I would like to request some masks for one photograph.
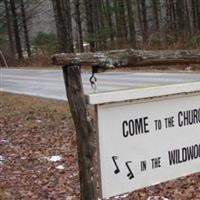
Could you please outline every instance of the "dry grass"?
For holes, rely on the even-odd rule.
[[[22,61],[21,62],[17,64],[17,67],[42,67],[46,68],[47,67],[51,67],[49,68],[56,67],[52,64],[51,59],[51,57],[49,55],[45,54],[39,54],[41,55],[34,56],[31,58],[27,58]]]

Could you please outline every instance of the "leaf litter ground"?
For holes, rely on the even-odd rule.
[[[47,200],[76,200],[80,199],[80,194],[77,157],[75,132],[68,105],[66,102],[12,94],[0,92],[0,97],[0,200]],[[159,185],[136,191],[127,195],[119,196],[109,199],[142,200],[155,200],[159,199],[180,200],[200,200],[200,172],[193,175],[164,183]]]

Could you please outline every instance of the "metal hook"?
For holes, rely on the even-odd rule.
[[[91,84],[92,89],[95,91],[96,91],[97,87],[97,78],[95,77],[95,73],[99,72],[98,71],[98,66],[94,64],[92,66],[92,74],[89,80]]]

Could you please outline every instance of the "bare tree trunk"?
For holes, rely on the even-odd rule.
[[[185,12],[186,17],[185,15],[186,20],[186,24],[187,30],[188,35],[191,36],[192,32],[192,29],[190,19],[189,5],[187,0],[184,1],[185,5],[185,10],[186,14]]]
[[[194,31],[196,34],[197,30],[197,15],[196,8],[196,4],[195,0],[191,0],[191,5],[192,9],[191,7],[192,11],[192,14],[193,22]]]
[[[177,33],[177,21],[176,16],[175,5],[174,0],[166,0],[167,17],[168,27],[168,32],[169,34],[173,34],[175,37],[176,39]]]
[[[75,17],[78,29],[79,39],[79,47],[81,52],[84,52],[83,41],[83,33],[81,20],[80,5],[80,0],[75,0],[75,14],[76,12]]]
[[[116,35],[117,39],[121,38],[122,36],[120,25],[119,23],[120,19],[119,13],[118,10],[119,10],[118,5],[118,1],[114,0],[113,3],[114,10],[113,8],[114,12],[115,21],[116,31]]]
[[[71,11],[70,0],[62,0],[62,10],[65,24],[66,32],[66,37],[65,35],[66,40],[67,50],[68,52],[72,52],[74,51],[73,44],[72,28],[72,24]]]
[[[183,36],[185,36],[186,28],[186,19],[185,14],[184,10],[185,12],[185,7],[184,0],[176,0],[176,11],[177,17],[178,29],[179,33]]]
[[[171,4],[170,2],[171,6],[172,11],[171,9],[172,14],[172,18],[173,30],[175,33],[176,36],[177,34],[177,19],[176,15],[175,2],[174,1],[176,0],[171,0]]]
[[[126,4],[127,8],[128,16],[129,32],[130,36],[129,35],[130,41],[130,45],[131,43],[130,47],[135,48],[136,48],[136,35],[135,26],[134,21],[135,23],[133,10],[132,7],[132,3],[134,3],[130,0],[126,0]]]
[[[94,50],[98,50],[102,49],[102,44],[101,31],[100,16],[99,10],[101,9],[100,6],[101,6],[99,0],[94,0],[91,2],[92,6],[92,13],[93,19],[94,33],[95,37],[96,49]]]
[[[7,0],[4,0],[6,19],[7,32],[8,34],[10,46],[10,50],[13,56],[15,56],[15,47],[13,39],[12,27],[11,25],[10,12]]]
[[[112,17],[111,6],[109,0],[106,0],[106,14],[109,28],[110,36],[111,41],[114,41],[114,29],[113,31],[114,27]]]
[[[88,38],[90,45],[90,49],[92,52],[95,51],[95,39],[94,26],[93,21],[94,23],[93,16],[93,6],[91,1],[89,0],[84,0],[85,6],[85,10],[86,18],[87,26]]]
[[[137,9],[139,21],[139,25],[142,36],[143,36],[144,31],[142,19],[142,14],[140,0],[137,0]]]
[[[22,49],[20,36],[19,33],[19,29],[17,16],[16,11],[15,0],[10,0],[10,3],[12,15],[13,26],[15,37],[16,48],[18,56],[19,61],[20,60],[23,59],[23,53]]]
[[[160,32],[160,25],[159,12],[160,0],[152,0],[153,10],[154,17],[155,19],[156,31],[159,32]]]
[[[200,1],[198,0],[196,0],[197,6],[197,20],[198,24],[197,22],[198,30],[200,33]]]
[[[120,24],[122,31],[122,36],[125,40],[126,42],[127,40],[128,36],[127,25],[126,23],[127,19],[126,21],[125,11],[125,7],[124,2],[126,1],[122,0],[118,0],[119,2],[120,19]]]
[[[66,30],[65,24],[61,10],[62,8],[61,9],[61,4],[60,0],[54,1],[56,0],[52,0],[54,12],[56,24],[57,30],[58,46],[59,51],[60,53],[65,52],[67,52],[66,41],[65,42],[66,38],[65,37],[67,33]]]
[[[69,2],[69,0],[56,0],[58,1],[52,0],[54,10],[55,20],[56,20],[57,34],[58,40],[59,52],[69,52],[69,53],[73,52],[73,42],[72,33],[71,16],[71,12]]]
[[[191,0],[192,2],[192,8],[193,18],[193,22],[196,34],[199,30],[200,33],[200,1],[198,0]]]
[[[126,42],[127,42],[128,34],[126,23],[125,8],[124,2],[125,1],[121,0],[114,1],[116,0],[112,1],[114,2],[115,20],[116,28],[116,33],[118,41],[119,44],[117,44],[121,47],[122,44]]]
[[[25,41],[27,53],[29,58],[31,57],[31,50],[29,36],[27,25],[26,19],[25,8],[24,4],[24,0],[20,0],[20,4],[22,17],[22,20],[24,32]]]
[[[106,15],[104,8],[105,7],[104,2],[103,0],[97,0],[97,7],[98,13],[99,25],[100,41],[100,50],[104,50],[107,49],[107,43],[106,41],[108,37],[106,33],[105,15]]]
[[[142,19],[143,29],[143,40],[145,43],[148,39],[148,26],[147,17],[146,4],[146,0],[141,0],[142,15]]]

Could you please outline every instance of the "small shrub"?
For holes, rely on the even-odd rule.
[[[34,43],[32,43],[34,47],[37,51],[39,50],[43,52],[44,53],[52,54],[56,52],[57,48],[57,42],[56,35],[53,33],[49,33],[39,32],[35,38],[34,36],[33,42]]]
[[[200,48],[200,34],[198,35],[192,36],[189,40],[189,46],[195,48]]]

